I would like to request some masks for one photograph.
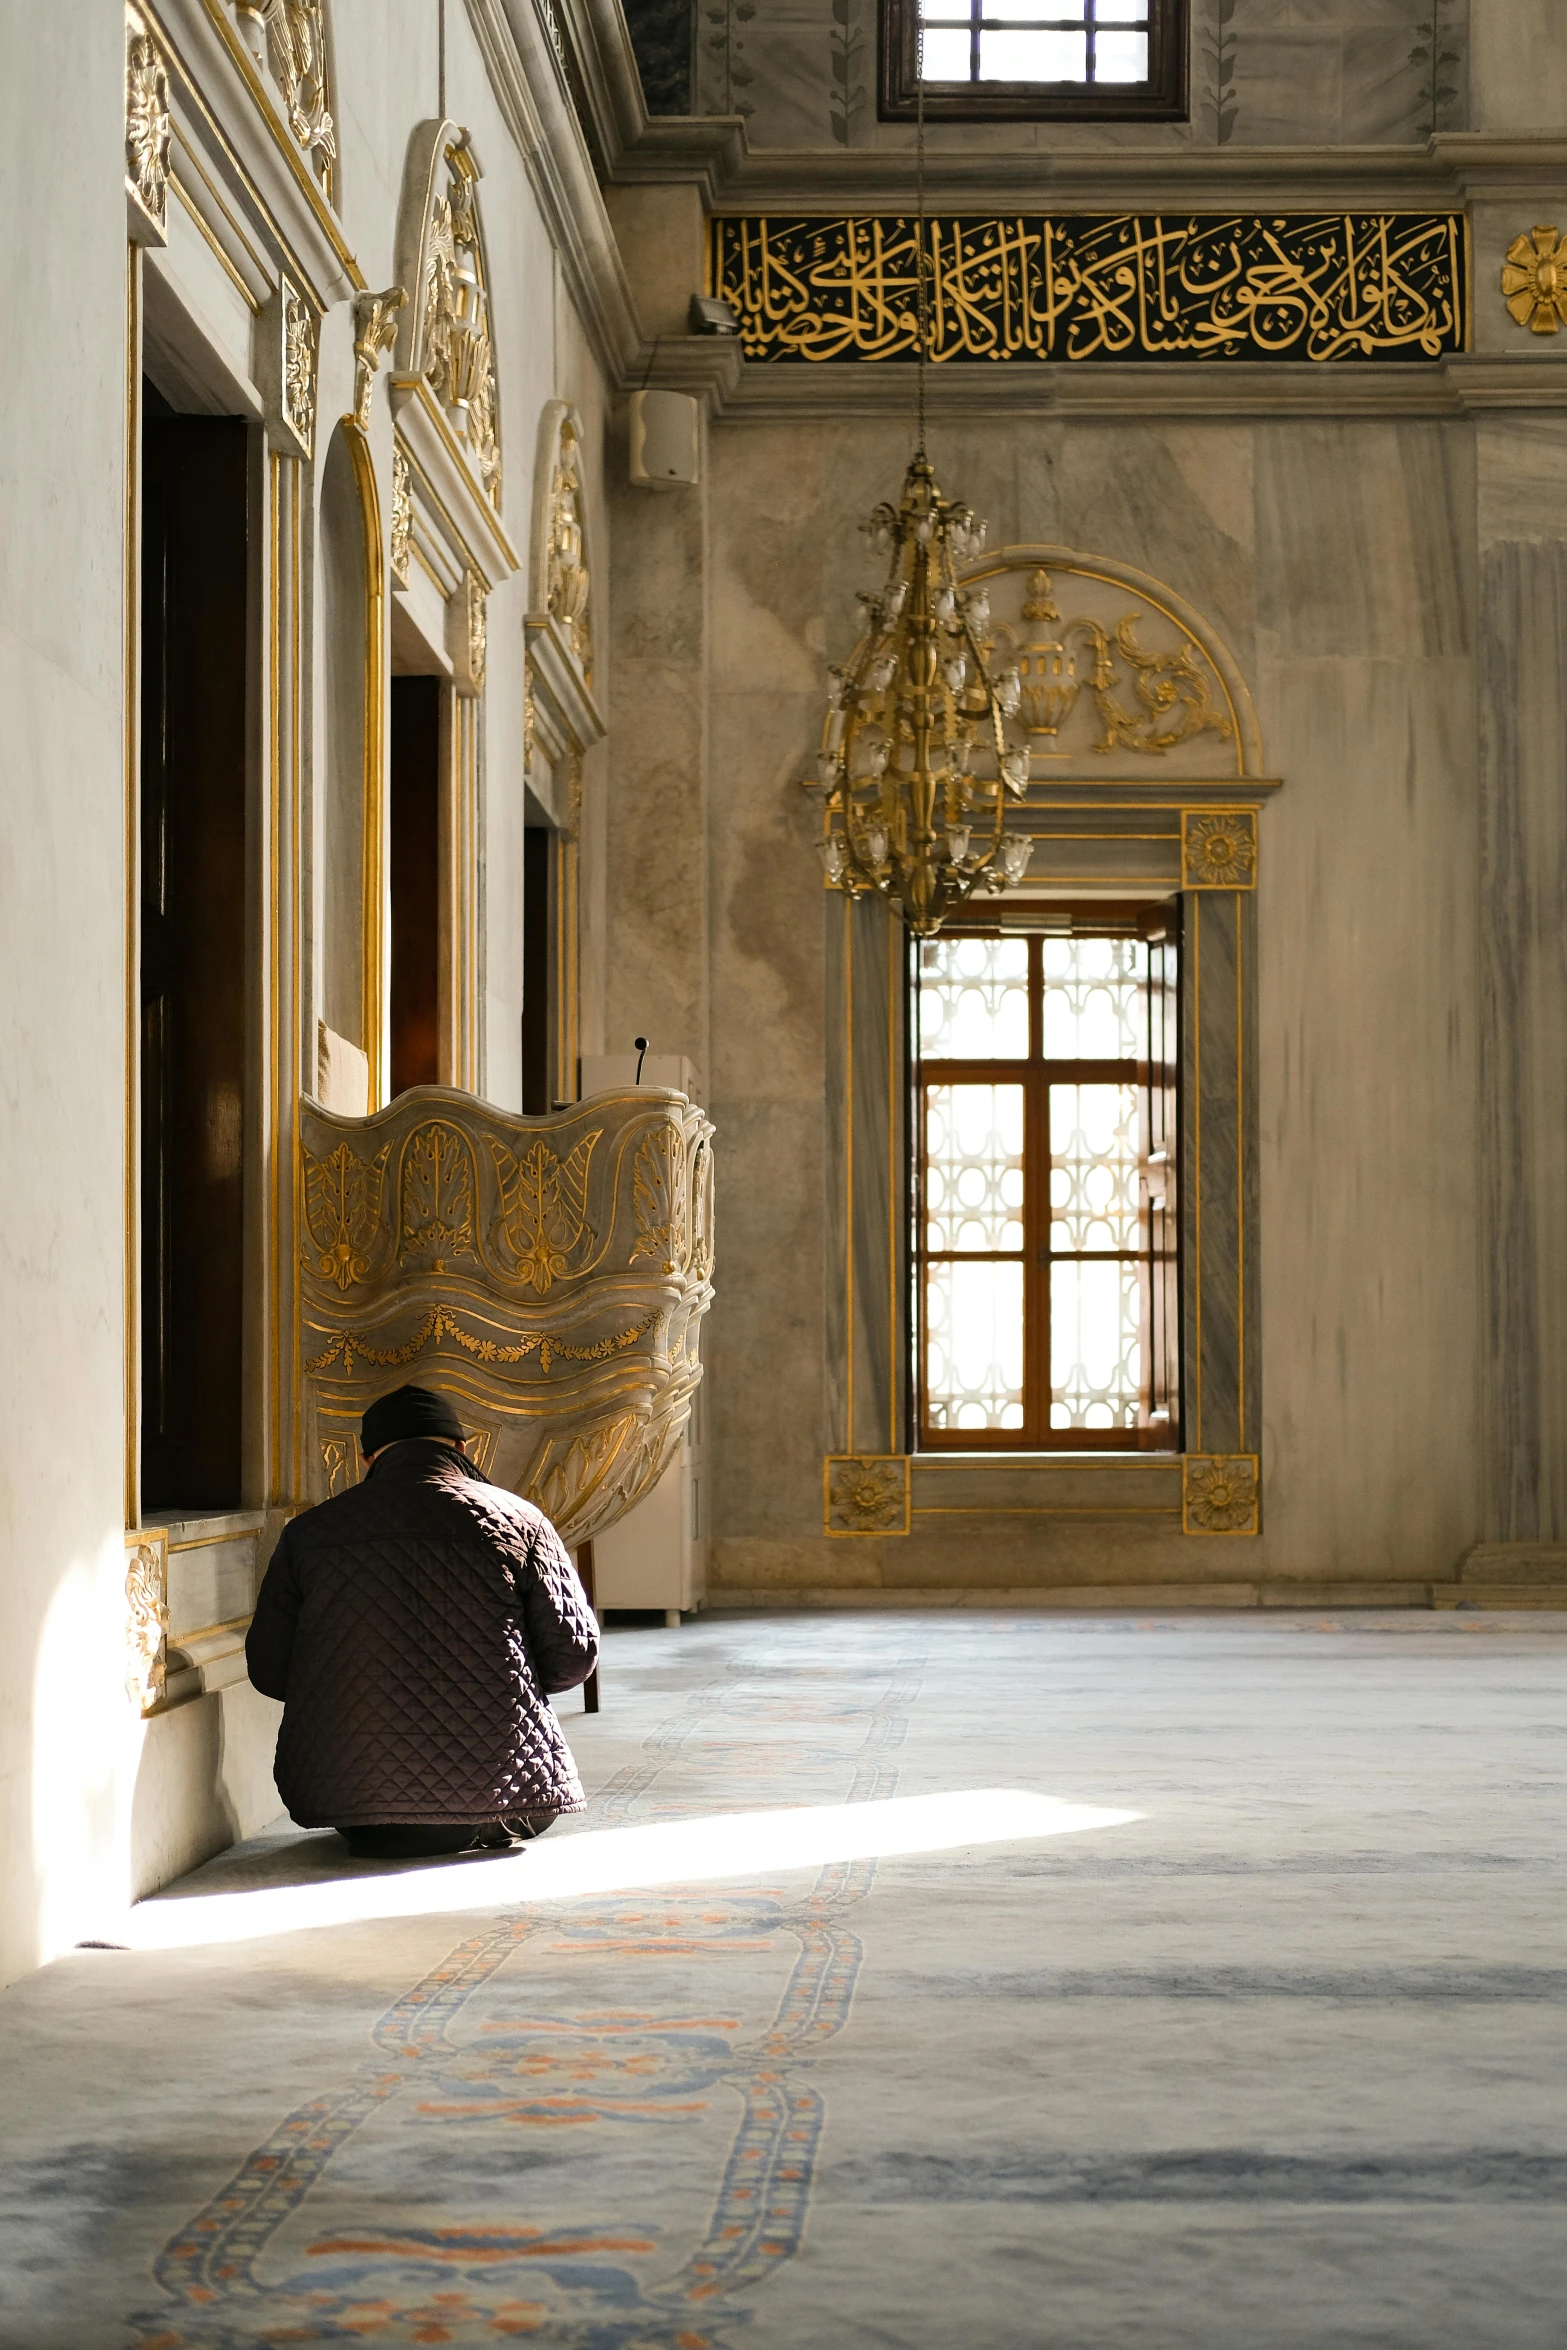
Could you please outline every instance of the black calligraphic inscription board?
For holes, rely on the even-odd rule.
[[[934,362],[1019,361],[1430,362],[1465,348],[1468,316],[1466,223],[1461,213],[1335,213],[1314,215],[937,216],[923,223],[930,284],[930,356]],[[918,222],[904,215],[717,218],[711,223],[710,290],[734,305],[747,359],[783,362],[912,361],[918,356]]]

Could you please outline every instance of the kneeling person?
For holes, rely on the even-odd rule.
[[[361,1422],[367,1472],[360,1485],[303,1513],[285,1527],[263,1582],[245,1647],[251,1680],[260,1691],[285,1703],[274,1773],[283,1802],[298,1825],[338,1827],[358,1854],[410,1855],[509,1845],[584,1805],[580,1779],[547,1696],[582,1684],[597,1662],[598,1628],[569,1556],[550,1522],[532,1505],[483,1479],[465,1457],[461,1424],[444,1397],[408,1385],[372,1404]]]

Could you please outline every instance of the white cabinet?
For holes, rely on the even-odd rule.
[[[662,1610],[671,1625],[701,1603],[705,1589],[706,1533],[704,1394],[699,1384],[682,1445],[656,1487],[623,1518],[593,1541],[595,1596],[598,1610]],[[637,1055],[582,1056],[581,1095],[636,1082]],[[642,1082],[691,1094],[691,1067],[686,1057],[648,1053],[642,1068]]]
[[[705,1590],[706,1527],[705,1464],[702,1434],[703,1395],[699,1386],[681,1448],[652,1492],[594,1542],[595,1595],[598,1609],[662,1610],[671,1624],[700,1604]]]

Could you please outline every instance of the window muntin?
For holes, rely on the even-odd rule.
[[[917,1327],[920,1442],[938,1447],[1134,1448],[1175,1443],[1173,1135],[1176,946],[1167,908],[1116,921],[1086,912],[1070,934],[947,933],[916,946],[918,1184],[915,1317]]]
[[[985,82],[1048,85],[1142,84],[1148,76],[1149,26],[1146,0],[966,0],[922,0],[924,78],[927,85]]]
[[[881,115],[887,119],[907,119],[917,111],[923,33],[925,112],[930,119],[1186,119],[1187,107],[1188,0],[881,0]]]
[[[1029,950],[1026,938],[965,936],[961,933],[943,935],[924,943],[920,967],[920,1050],[926,1059],[1026,1058],[1029,1051]]]

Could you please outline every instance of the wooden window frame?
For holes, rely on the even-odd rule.
[[[926,121],[1179,121],[1189,117],[1189,0],[1146,0],[1149,25],[1149,74],[1146,82],[1108,85],[985,82],[926,85],[924,108]],[[879,117],[884,120],[913,120],[918,110],[918,0],[879,0]]]
[[[920,1452],[1179,1452],[1181,1444],[1179,1217],[1151,1199],[1146,1209],[1146,1245],[1134,1254],[1144,1268],[1144,1414],[1138,1426],[1107,1429],[1055,1428],[1050,1423],[1050,1087],[1065,1083],[1136,1083],[1144,1096],[1145,1171],[1158,1145],[1169,1155],[1172,1190],[1180,1117],[1179,1020],[1174,1022],[1174,1085],[1157,1088],[1149,1060],[1046,1059],[1043,1050],[1042,941],[1063,933],[1063,916],[1073,936],[1137,935],[1151,946],[1179,942],[1179,903],[1093,903],[1055,908],[1051,925],[1007,925],[993,918],[951,924],[948,932],[987,938],[1028,938],[1028,1054],[1007,1058],[922,1060],[918,1052],[917,965],[911,955],[910,1086],[913,1445]],[[926,1096],[928,1085],[1021,1084],[1024,1093],[1025,1183],[1022,1248],[1010,1251],[927,1251],[925,1244]],[[1022,1262],[1024,1279],[1024,1420],[1019,1429],[935,1429],[927,1421],[926,1265],[949,1260]],[[1125,1261],[1132,1251],[1068,1252],[1077,1261]]]

